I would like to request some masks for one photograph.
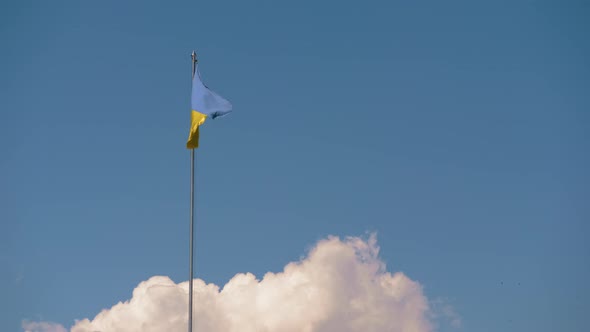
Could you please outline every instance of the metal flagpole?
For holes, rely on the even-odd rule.
[[[194,180],[195,166],[195,150],[191,148],[191,174],[190,179],[191,183],[190,188],[190,236],[189,245],[190,249],[189,256],[189,294],[188,317],[188,332],[192,332],[192,320],[193,288],[193,248],[194,226],[194,186],[195,178]],[[193,49],[192,56],[192,76],[193,80],[196,70],[196,66],[197,60],[196,53]]]

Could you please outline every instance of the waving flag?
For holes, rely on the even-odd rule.
[[[192,85],[191,106],[192,110],[191,119],[191,126],[188,140],[186,145],[188,149],[194,149],[198,147],[199,135],[199,127],[204,123],[207,118],[215,119],[217,117],[225,115],[231,111],[232,107],[231,103],[208,88],[202,81],[197,66],[193,80]]]

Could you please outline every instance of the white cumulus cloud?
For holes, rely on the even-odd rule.
[[[199,279],[194,279],[194,330],[199,331],[220,332],[432,332],[428,300],[423,293],[421,285],[400,272],[392,274],[386,271],[384,263],[378,257],[379,250],[374,235],[366,240],[355,237],[343,239],[331,237],[321,241],[301,261],[289,263],[281,273],[268,273],[260,280],[250,273],[236,275],[222,288],[214,284],[208,284]],[[134,290],[131,299],[104,310],[92,319],[77,320],[70,332],[140,332],[182,331],[186,329],[188,297],[188,282],[176,283],[166,276],[156,276],[139,284]],[[39,330],[45,332],[53,330]]]
[[[68,332],[62,325],[56,323],[48,322],[40,322],[22,321],[22,327],[25,332]]]

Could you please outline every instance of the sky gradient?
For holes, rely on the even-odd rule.
[[[587,331],[590,291],[589,203],[590,42],[588,38],[590,7],[585,1],[292,1],[177,1],[165,4],[154,1],[24,1],[4,1],[0,8],[0,109],[3,115],[0,124],[0,331],[20,331],[21,320],[52,321],[70,327],[76,319],[91,318],[103,309],[130,298],[135,286],[155,275],[167,276],[177,283],[188,279],[189,152],[184,148],[190,119],[190,52],[197,50],[202,78],[207,85],[233,103],[232,115],[205,123],[197,156],[196,277],[222,286],[237,273],[250,272],[260,277],[306,255],[307,251],[327,235],[360,236],[376,233],[381,257],[391,271],[401,271],[422,285],[427,299],[448,302],[461,317],[463,331]],[[440,323],[439,331],[456,331],[451,324]]]

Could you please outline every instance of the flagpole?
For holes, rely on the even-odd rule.
[[[190,182],[191,180],[190,189],[190,234],[189,245],[190,249],[189,254],[189,293],[188,316],[188,332],[192,332],[192,318],[193,312],[192,308],[193,302],[193,256],[194,218],[194,185],[195,181],[194,177],[195,171],[195,149],[191,149],[191,169]],[[197,60],[196,53],[194,49],[191,55],[192,61],[192,77],[193,79],[196,71],[196,66]]]

